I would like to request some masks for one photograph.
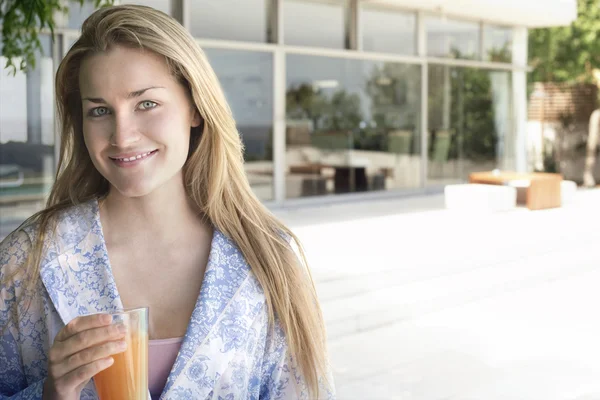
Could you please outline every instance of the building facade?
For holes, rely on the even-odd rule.
[[[363,199],[434,190],[448,183],[464,181],[471,171],[494,169],[526,170],[526,114],[527,30],[532,27],[566,25],[576,18],[576,0],[386,0],[378,1],[356,0],[121,0],[152,6],[177,18],[195,36],[215,69],[235,116],[245,147],[246,171],[254,192],[269,206],[323,202],[356,197]],[[94,9],[91,1],[82,7],[72,0],[70,16],[60,19],[54,42],[49,35],[42,36],[43,49],[34,70],[11,75],[5,68],[0,75],[0,238],[34,212],[42,207],[53,179],[59,146],[56,129],[53,79],[58,63],[78,36],[81,23]]]

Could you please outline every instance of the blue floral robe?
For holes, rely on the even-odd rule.
[[[307,399],[306,386],[289,355],[284,334],[279,324],[269,327],[264,293],[237,246],[220,232],[215,229],[208,263],[200,292],[180,350],[160,399],[164,400],[179,399]],[[47,242],[40,270],[41,278],[33,291],[26,291],[28,279],[18,267],[28,254],[36,230],[29,228],[12,233],[0,244],[0,280],[15,271],[20,271],[9,286],[0,286],[0,326],[6,328],[0,340],[0,399],[41,399],[43,383],[47,375],[48,352],[56,335],[66,324],[77,316],[120,309],[122,305],[109,264],[99,217],[98,204],[96,200],[71,208],[61,214],[54,239]],[[321,398],[334,399],[332,379],[329,374],[321,380]],[[91,380],[82,393],[81,399],[97,399],[94,384]]]

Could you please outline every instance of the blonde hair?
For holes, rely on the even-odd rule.
[[[264,291],[271,329],[276,315],[286,335],[291,357],[305,379],[311,398],[318,397],[319,378],[326,375],[326,350],[324,325],[313,282],[300,246],[300,258],[291,248],[288,238],[299,245],[297,237],[268,211],[252,192],[245,174],[243,162],[243,146],[233,117],[217,78],[204,53],[189,33],[174,19],[149,7],[129,5],[100,8],[83,23],[81,36],[63,59],[57,71],[56,82],[57,107],[61,123],[61,139],[59,169],[45,209],[29,219],[39,224],[38,233],[26,264],[27,270],[38,276],[45,241],[51,224],[59,211],[92,199],[106,196],[110,185],[94,167],[83,140],[81,99],[77,79],[82,61],[91,54],[103,52],[115,45],[145,49],[164,57],[171,72],[186,88],[203,121],[199,129],[193,127],[190,153],[184,168],[184,179],[188,195],[216,228],[232,239],[239,247]]]

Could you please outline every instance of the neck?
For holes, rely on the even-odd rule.
[[[200,212],[194,203],[186,194],[182,179],[172,179],[171,181],[146,196],[138,197],[125,197],[115,189],[111,189],[108,195],[103,202],[101,208],[106,227],[113,238],[124,236],[128,237],[151,238],[154,243],[157,239],[174,240],[200,230],[205,231],[210,226],[202,218]]]

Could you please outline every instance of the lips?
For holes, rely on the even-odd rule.
[[[108,157],[113,160],[124,163],[132,162],[140,160],[148,157],[157,152],[159,150],[153,150],[147,152],[139,153],[122,157]]]

